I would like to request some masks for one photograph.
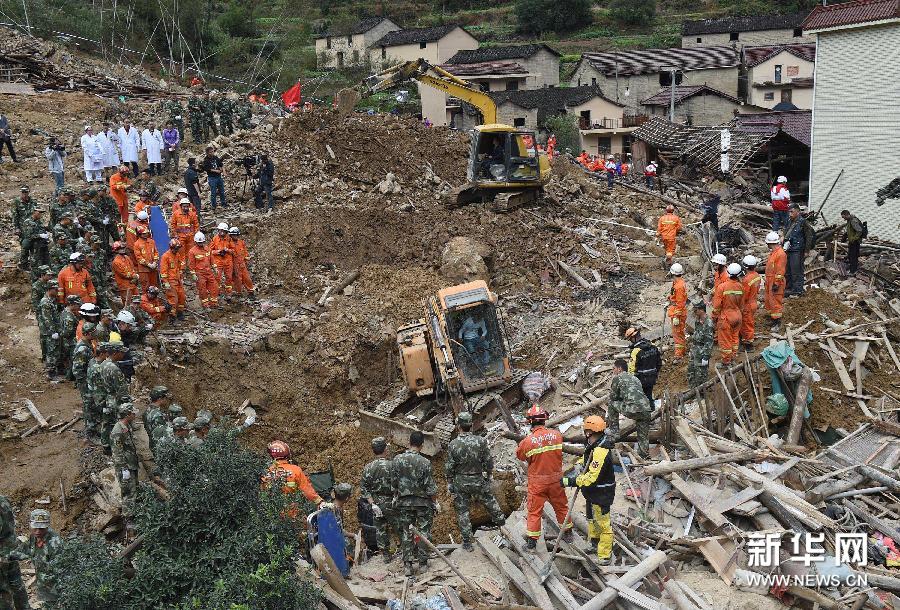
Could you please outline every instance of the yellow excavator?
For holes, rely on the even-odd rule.
[[[532,148],[536,141],[534,132],[523,130],[497,122],[497,105],[489,95],[447,71],[420,58],[394,66],[365,80],[363,93],[370,94],[385,90],[411,80],[445,92],[476,108],[482,115],[483,124],[476,126],[471,135],[466,184],[451,191],[445,198],[445,202],[450,208],[472,202],[492,201],[498,211],[509,210],[539,199],[551,175],[550,163],[545,153]]]

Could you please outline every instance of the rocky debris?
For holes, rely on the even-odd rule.
[[[482,242],[468,237],[457,237],[450,240],[444,248],[441,257],[440,273],[448,280],[454,283],[462,283],[480,279],[485,280],[489,279],[488,267],[484,259],[490,255],[490,248]]]

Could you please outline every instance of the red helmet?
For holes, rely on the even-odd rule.
[[[526,413],[526,418],[530,421],[545,421],[549,418],[549,414],[542,408],[538,404],[533,404]]]
[[[269,443],[267,448],[270,455],[273,459],[285,459],[290,457],[291,453],[289,446],[283,441],[276,440]]]
[[[124,244],[120,241],[115,241],[112,245],[112,249],[113,251],[117,251],[121,250],[125,248],[125,244]]]

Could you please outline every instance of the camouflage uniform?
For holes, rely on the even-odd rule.
[[[470,503],[481,502],[489,513],[495,525],[502,525],[505,521],[505,516],[491,490],[491,479],[494,463],[487,441],[481,436],[463,431],[448,445],[445,472],[452,496],[458,524],[464,544],[472,544],[472,527],[469,513]]]
[[[57,242],[50,248],[48,264],[50,266],[51,272],[55,277],[65,266],[69,264],[69,258],[73,251],[72,247],[69,243],[61,244]]]
[[[50,270],[48,266],[42,264],[38,270],[39,277],[31,283],[31,306],[32,310],[36,315],[41,300],[46,293],[49,282],[50,281],[39,278],[42,273],[50,274]]]
[[[220,129],[222,134],[233,134],[234,130],[233,123],[234,106],[232,101],[223,96],[215,102],[215,108],[218,113]]]
[[[110,433],[117,419],[118,406],[126,401],[129,390],[128,382],[116,362],[110,358],[103,361],[100,366],[100,379],[104,400],[103,415],[101,427],[101,444],[105,447],[110,447]]]
[[[21,577],[21,573],[17,562],[0,558],[0,607],[5,610],[25,610],[30,608],[27,591]],[[8,553],[15,550],[17,543],[15,533],[15,520],[11,504],[5,496],[0,495],[0,557],[4,556]]]
[[[608,409],[607,413],[608,433],[614,439],[618,438],[619,428],[619,413],[624,414],[635,422],[638,439],[638,452],[643,457],[647,457],[649,453],[649,426],[652,407],[638,378],[631,373],[621,372],[613,378],[611,385]]]
[[[408,566],[412,566],[414,550],[414,540],[409,528],[413,526],[430,539],[434,510],[432,498],[438,493],[433,475],[432,465],[429,459],[416,451],[410,450],[395,457],[393,461],[392,488],[400,533],[403,562]],[[428,550],[424,543],[420,543],[417,548],[419,565],[427,565]]]
[[[142,191],[146,191],[151,202],[158,202],[161,193],[160,189],[152,177],[149,178],[137,178],[134,182],[133,192],[139,193]]]
[[[132,515],[133,499],[137,488],[138,470],[139,466],[137,450],[131,427],[119,420],[113,427],[110,434],[110,441],[113,464],[122,494],[123,504],[122,510],[123,516],[128,517]]]
[[[55,372],[59,369],[61,340],[60,335],[60,318],[56,300],[45,294],[38,305],[37,320],[45,366],[48,372]],[[55,339],[51,336],[54,334],[58,335]]]
[[[713,349],[715,330],[711,319],[708,315],[702,324],[696,324],[691,339],[690,357],[687,372],[687,376],[690,387],[695,387],[707,381],[709,362]]]
[[[101,415],[95,407],[93,401],[92,394],[88,387],[87,376],[87,371],[90,361],[94,359],[94,351],[92,341],[85,335],[75,346],[72,358],[72,370],[76,386],[80,394],[83,410],[83,417],[85,433],[89,437],[97,434]]]
[[[67,212],[73,212],[74,208],[71,202],[70,197],[72,193],[71,189],[67,189],[64,193],[65,200],[61,201],[58,199],[50,204],[50,222],[51,226],[58,223],[63,214]]]
[[[240,129],[250,129],[252,126],[251,120],[252,116],[252,110],[250,105],[246,100],[242,100],[237,105],[236,109],[238,120],[238,125]]]
[[[58,598],[58,592],[56,588],[56,578],[50,572],[49,567],[59,551],[63,543],[58,534],[51,528],[47,528],[43,541],[39,544],[35,536],[31,535],[26,543],[20,544],[17,549],[9,553],[9,558],[15,561],[30,560],[35,568],[36,580],[36,591],[39,600],[46,603],[56,602]]]
[[[89,250],[86,254],[90,263],[88,270],[97,295],[97,305],[102,309],[108,308],[109,300],[109,274],[110,270],[106,252],[102,248],[98,247]],[[96,243],[95,237],[92,243]]]
[[[99,322],[96,327],[95,332],[95,339],[99,342],[108,342],[110,339],[110,329],[103,322]]]
[[[170,119],[178,131],[179,135],[179,138],[183,143],[184,139],[184,109],[179,100],[171,100],[166,103],[166,109],[168,110]]]
[[[71,367],[73,354],[76,341],[76,333],[79,320],[77,313],[73,313],[68,307],[65,307],[60,314],[60,348],[61,352],[60,357],[64,373],[69,380],[73,380]]]
[[[48,263],[48,240],[40,236],[49,233],[47,227],[43,225],[40,219],[36,220],[32,217],[28,217],[22,221],[22,232],[20,266],[26,267],[31,260],[32,279],[34,279],[37,267]]]
[[[188,108],[190,127],[194,143],[205,143],[203,125],[203,113],[201,100],[196,95],[192,95],[188,101]]]
[[[98,417],[98,421],[100,438],[102,439],[104,435],[104,427],[107,430],[106,435],[108,439],[108,432],[110,428],[107,424],[107,419],[105,405],[105,395],[103,389],[102,380],[100,375],[102,362],[95,357],[90,359],[86,368],[86,388],[89,394],[94,411]]]
[[[31,214],[36,204],[34,200],[29,197],[27,201],[23,201],[21,196],[15,199],[14,199],[11,205],[11,214],[12,220],[16,233],[18,234],[22,232],[24,222]]]
[[[382,515],[374,518],[377,545],[380,551],[386,555],[390,555],[391,529],[399,539],[401,537],[397,519],[397,512],[393,505],[392,476],[393,465],[391,460],[384,457],[378,457],[366,465],[362,472],[360,487],[360,492],[363,497],[368,497],[381,509]]]
[[[120,215],[116,201],[107,194],[100,194],[98,204],[99,224],[94,226],[97,230],[101,245],[107,253],[111,253],[111,243],[120,239],[118,227],[118,223],[120,219]]]
[[[208,97],[201,100],[201,105],[203,128],[204,140],[207,141],[210,139],[210,131],[214,132],[216,137],[219,135],[218,128],[215,119],[215,114],[216,101]]]

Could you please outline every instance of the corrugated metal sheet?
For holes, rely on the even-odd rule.
[[[650,49],[603,53],[583,53],[582,58],[587,61],[599,72],[608,76],[618,75],[624,76],[659,72],[661,68],[674,67],[683,70],[694,70],[735,67],[740,63],[739,54],[734,48],[726,46],[711,46],[705,47]]]
[[[868,223],[870,234],[884,239],[899,240],[900,201],[889,200],[880,209],[875,202],[876,191],[886,185],[900,173],[900,62],[885,59],[895,56],[900,45],[900,24],[838,31],[819,34],[818,43],[812,137],[812,165],[810,191],[810,207],[819,207],[839,171],[845,169],[823,211],[828,222],[838,222],[840,210],[846,208]]]

